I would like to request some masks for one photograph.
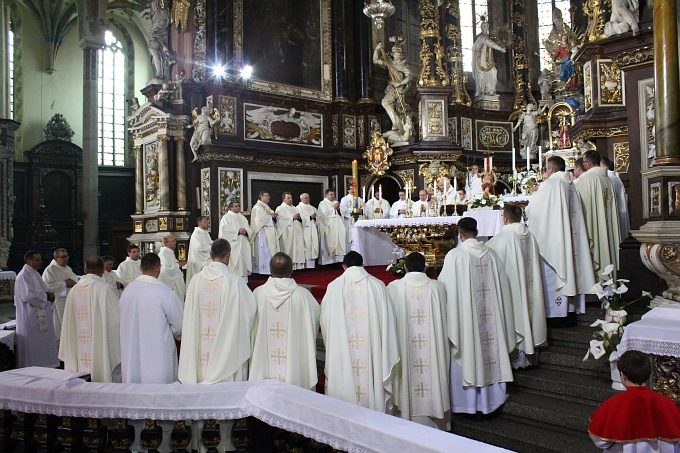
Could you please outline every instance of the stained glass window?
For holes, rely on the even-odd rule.
[[[125,58],[122,45],[111,32],[107,31],[105,37],[106,46],[99,53],[99,74],[98,95],[99,99],[98,114],[98,132],[99,146],[98,159],[99,165],[112,166],[123,166],[125,159]]]
[[[460,8],[461,36],[464,71],[472,72],[472,62],[473,54],[472,50],[475,36],[481,32],[481,20],[482,16],[487,17],[488,21],[488,0],[460,0],[459,4]]]
[[[8,32],[8,78],[9,84],[8,88],[9,94],[9,111],[10,119],[14,119],[14,34],[10,27],[10,29]]]
[[[549,35],[553,27],[553,8],[560,8],[564,22],[569,27],[571,24],[570,10],[571,4],[570,0],[537,0],[538,12],[539,34],[540,47],[541,69],[551,66],[551,56],[545,48],[543,42]]]

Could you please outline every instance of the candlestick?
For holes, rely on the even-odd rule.
[[[433,198],[436,199],[437,197],[437,178],[433,179],[433,187],[434,191],[433,194]]]

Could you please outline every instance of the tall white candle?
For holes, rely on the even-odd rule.
[[[453,182],[454,188],[454,198],[456,201],[456,205],[458,201],[459,201],[457,183],[457,178],[454,178]]]
[[[379,199],[382,200],[382,186],[380,183],[379,188]]]
[[[364,202],[368,201],[366,199],[366,188],[365,184],[362,188],[362,194],[363,200]]]
[[[516,176],[516,156],[514,148],[513,147],[512,154],[512,160],[513,176]]]
[[[375,192],[374,189],[374,185],[372,185],[371,188],[371,199],[375,198],[374,197]]]
[[[528,173],[531,169],[531,162],[530,164],[531,158],[530,149],[527,145],[526,150],[526,165],[527,171]]]
[[[433,179],[434,196],[435,200],[437,197],[437,179]]]
[[[541,146],[538,146],[538,168],[539,174],[543,175],[542,174],[542,150]]]

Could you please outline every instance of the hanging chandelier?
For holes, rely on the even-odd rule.
[[[371,18],[377,30],[382,29],[385,19],[393,15],[395,11],[395,8],[389,0],[373,0],[366,3],[363,10],[364,14],[370,18]]]

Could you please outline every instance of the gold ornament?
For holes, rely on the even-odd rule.
[[[362,157],[366,158],[369,166],[369,169],[374,176],[383,176],[390,166],[388,159],[393,153],[393,150],[392,150],[379,132],[373,133],[371,143],[365,152],[364,152]]]
[[[188,18],[190,7],[190,0],[174,0],[171,13],[171,23],[174,23],[179,30],[182,31],[182,28],[185,32],[187,30]]]

